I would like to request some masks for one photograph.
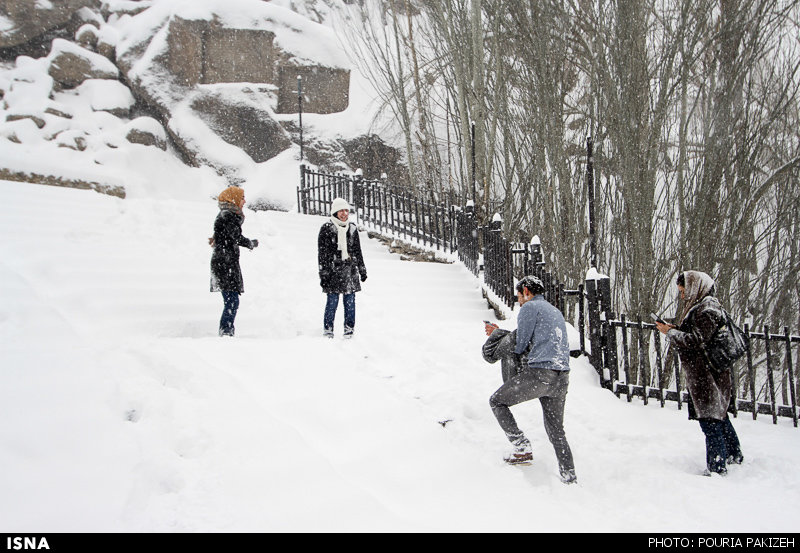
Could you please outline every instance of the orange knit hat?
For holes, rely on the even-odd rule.
[[[223,202],[228,202],[237,205],[241,203],[244,198],[244,191],[242,188],[235,186],[230,186],[220,193],[218,197],[218,201]]]

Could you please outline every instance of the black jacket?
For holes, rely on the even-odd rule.
[[[239,246],[254,248],[251,240],[242,236],[242,230],[243,216],[223,207],[214,222],[214,248],[211,260],[211,291],[234,291],[240,293],[244,293],[243,280],[239,262]]]
[[[338,248],[338,233],[333,222],[327,221],[320,229],[318,239],[318,262],[320,283],[325,293],[346,294],[357,292],[361,290],[360,281],[366,278],[367,273],[362,254],[357,226],[353,223],[349,223],[347,234],[347,245],[350,258],[344,261]]]

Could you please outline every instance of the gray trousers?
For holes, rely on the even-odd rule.
[[[543,413],[544,427],[550,441],[554,448],[561,472],[574,469],[573,457],[563,427],[564,409],[569,380],[569,371],[558,371],[547,369],[536,369],[526,367],[515,375],[510,377],[491,397],[489,402],[492,410],[505,434],[512,443],[524,443],[527,439],[517,425],[510,407],[526,401],[539,398]]]

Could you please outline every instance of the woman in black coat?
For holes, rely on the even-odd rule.
[[[667,335],[671,346],[676,348],[684,371],[691,401],[690,416],[698,420],[706,439],[707,472],[723,474],[727,472],[726,463],[740,464],[743,459],[739,440],[727,413],[732,393],[731,369],[720,372],[712,371],[703,353],[703,347],[726,321],[725,313],[719,301],[714,295],[714,281],[708,274],[698,271],[687,271],[680,274],[676,282],[684,307],[678,326],[662,323],[656,323],[660,331]]]
[[[344,199],[336,198],[332,203],[330,220],[323,224],[318,234],[318,259],[320,284],[327,297],[327,301],[324,316],[324,335],[333,339],[334,320],[340,293],[343,297],[344,309],[344,338],[352,337],[355,324],[355,293],[361,290],[361,283],[367,279],[367,273],[362,254],[357,226],[348,221],[350,207]]]
[[[221,291],[223,298],[224,306],[219,325],[219,336],[234,336],[235,331],[234,324],[239,305],[239,295],[244,292],[243,281],[239,260],[239,250],[240,246],[252,249],[258,246],[258,240],[251,240],[243,236],[241,228],[244,218],[242,209],[245,203],[244,191],[240,187],[230,186],[218,196],[220,211],[214,223],[214,236],[208,240],[214,249],[211,260],[211,292]]]

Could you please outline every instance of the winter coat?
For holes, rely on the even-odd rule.
[[[318,262],[320,282],[324,292],[330,294],[350,294],[361,290],[361,281],[366,278],[367,273],[362,254],[357,226],[353,223],[349,223],[347,233],[347,244],[349,259],[342,261],[342,253],[338,248],[338,232],[333,222],[327,221],[320,229],[318,239]]]
[[[687,385],[694,409],[694,414],[690,413],[691,418],[725,420],[732,391],[731,369],[715,375],[710,369],[701,349],[701,344],[706,343],[726,320],[724,311],[719,301],[713,295],[707,295],[694,303],[683,318],[681,324],[667,333],[671,346],[677,350],[686,378]]]
[[[515,350],[516,354],[522,354],[529,349],[527,363],[529,367],[568,371],[570,367],[569,361],[570,351],[566,323],[562,314],[558,309],[545,300],[543,295],[537,294],[529,301],[523,304],[519,311],[517,319],[517,342]]]
[[[490,363],[501,362],[501,371],[503,383],[519,373],[525,366],[525,362],[524,355],[519,355],[514,352],[516,342],[517,330],[512,331],[496,328],[487,339],[482,348],[482,353],[484,360]]]
[[[213,253],[211,259],[211,291],[216,292],[221,290],[244,293],[243,280],[239,260],[239,247],[242,246],[250,249],[254,247],[252,241],[242,235],[241,227],[244,219],[243,215],[228,207],[221,207],[220,211],[214,222],[214,238]]]

